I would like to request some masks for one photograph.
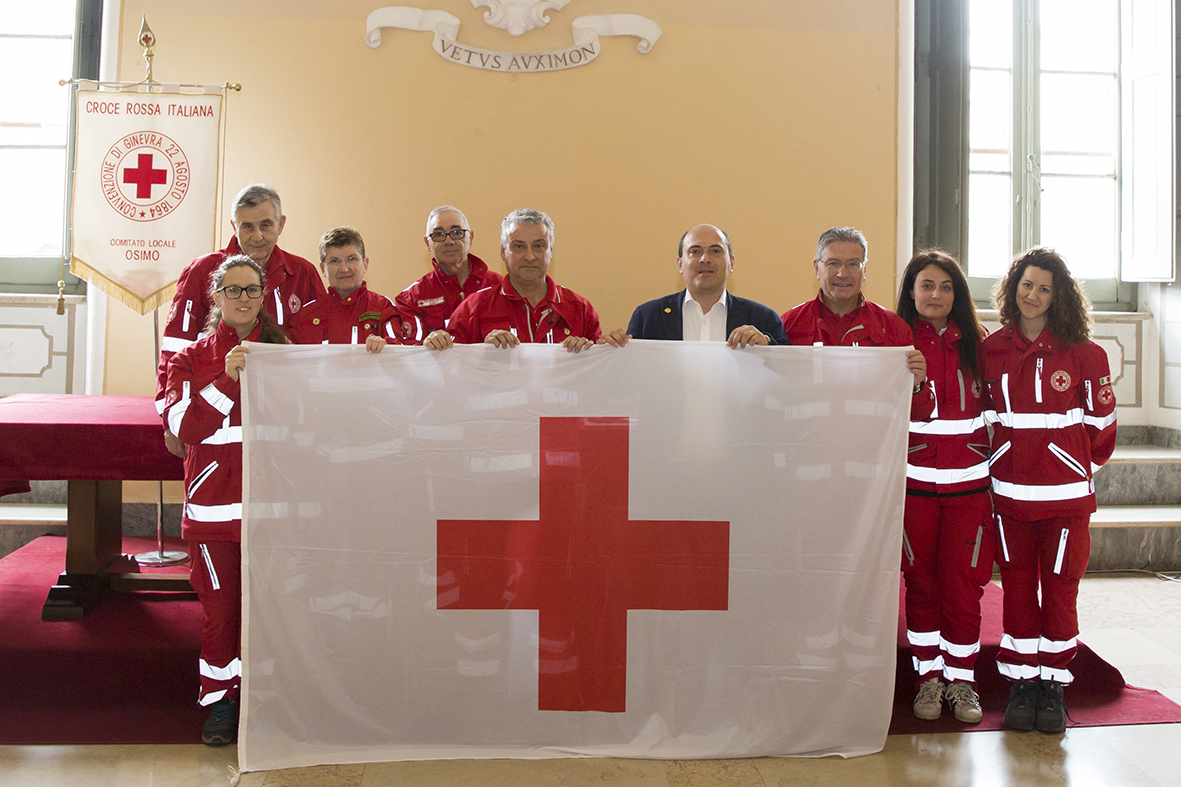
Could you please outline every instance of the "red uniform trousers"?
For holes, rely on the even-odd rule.
[[[241,677],[240,642],[241,604],[241,546],[239,542],[223,541],[190,542],[191,567],[190,581],[201,602],[203,619],[199,667],[200,677],[199,705],[209,705],[225,697],[237,701]]]
[[[907,494],[905,503],[903,568],[906,591],[905,598],[907,631],[916,673],[915,687],[932,678],[975,683],[974,667],[980,648],[980,599],[993,571],[995,535],[990,494],[985,490],[972,494],[953,496],[924,496]]]
[[[1076,606],[1079,582],[1087,567],[1090,549],[1089,516],[1056,518],[1025,522],[1003,517],[998,519],[998,559],[1003,589],[1003,635],[997,661],[999,673],[1012,680],[1052,680],[1068,686],[1074,678],[1067,667],[1077,653],[1078,618]],[[1041,604],[1038,593],[1040,579]]]

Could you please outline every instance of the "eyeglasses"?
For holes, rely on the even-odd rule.
[[[347,263],[354,264],[361,262],[362,258],[356,255],[350,255],[346,258],[334,257],[329,257],[324,261],[326,265],[339,265]]]
[[[215,291],[224,294],[228,299],[235,300],[240,299],[243,293],[251,300],[262,298],[264,288],[260,285],[251,285],[244,287],[233,285],[227,285]]]
[[[861,269],[865,264],[866,260],[859,260],[843,261],[831,260],[824,260],[820,263],[830,272],[835,273],[843,269],[849,272],[854,272]]]
[[[448,236],[455,240],[462,240],[470,230],[461,228],[454,228],[448,231],[440,229],[433,230],[428,236],[431,241],[438,243],[444,241]]]

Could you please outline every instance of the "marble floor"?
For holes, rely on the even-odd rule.
[[[764,759],[709,761],[658,761],[605,759],[441,761],[321,767],[243,774],[241,787],[488,787],[612,785],[616,787],[770,787],[846,785],[982,786],[987,785],[1181,787],[1181,724],[1069,729],[1064,736],[1002,732],[890,736],[882,753],[854,759]],[[1165,581],[1146,574],[1089,575],[1082,583],[1079,603],[1081,638],[1103,657],[1120,668],[1130,683],[1157,689],[1181,704],[1181,582]],[[194,787],[228,785],[237,756],[233,747],[190,746],[0,746],[0,786],[39,787],[66,785],[99,785],[115,787]]]

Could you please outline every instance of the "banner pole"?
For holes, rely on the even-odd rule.
[[[181,564],[188,560],[188,554],[183,551],[165,551],[163,545],[163,499],[162,480],[157,480],[157,526],[156,531],[157,549],[154,553],[150,551],[136,554],[135,559],[139,565],[161,567]],[[160,354],[160,339],[157,308],[153,310],[153,328],[155,359],[158,365]]]

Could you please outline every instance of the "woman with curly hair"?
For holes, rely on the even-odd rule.
[[[995,294],[1003,328],[984,341],[984,377],[991,402],[986,416],[993,424],[991,473],[998,532],[997,556],[1003,587],[1003,635],[997,659],[999,671],[1013,683],[1004,713],[1006,727],[1060,734],[1066,727],[1063,688],[1074,680],[1068,667],[1077,650],[1077,592],[1089,558],[1089,517],[1096,509],[1093,472],[1111,456],[1116,440],[1115,400],[1106,352],[1089,339],[1088,301],[1057,251],[1039,246],[1015,259]]]
[[[211,274],[210,295],[213,303],[204,337],[172,356],[168,364],[164,416],[171,431],[184,443],[185,499],[181,536],[190,542],[190,581],[202,605],[203,621],[199,666],[200,678],[199,704],[211,708],[203,730],[203,742],[212,745],[229,744],[234,738],[238,722],[237,701],[240,679],[241,558],[242,444],[239,376],[249,351],[244,342],[289,343],[285,334],[261,309],[265,281],[261,267],[247,255],[232,255]]]
[[[982,717],[973,668],[980,649],[980,602],[985,584],[991,579],[995,538],[988,475],[988,437],[983,415],[979,354],[984,332],[977,319],[965,276],[958,262],[945,252],[933,250],[916,253],[904,271],[896,312],[912,328],[915,346],[926,357],[927,375],[921,392],[912,397],[904,526],[903,564],[907,629],[916,674],[913,712],[919,718],[932,720],[940,717],[944,699],[958,721],[978,724]]]

